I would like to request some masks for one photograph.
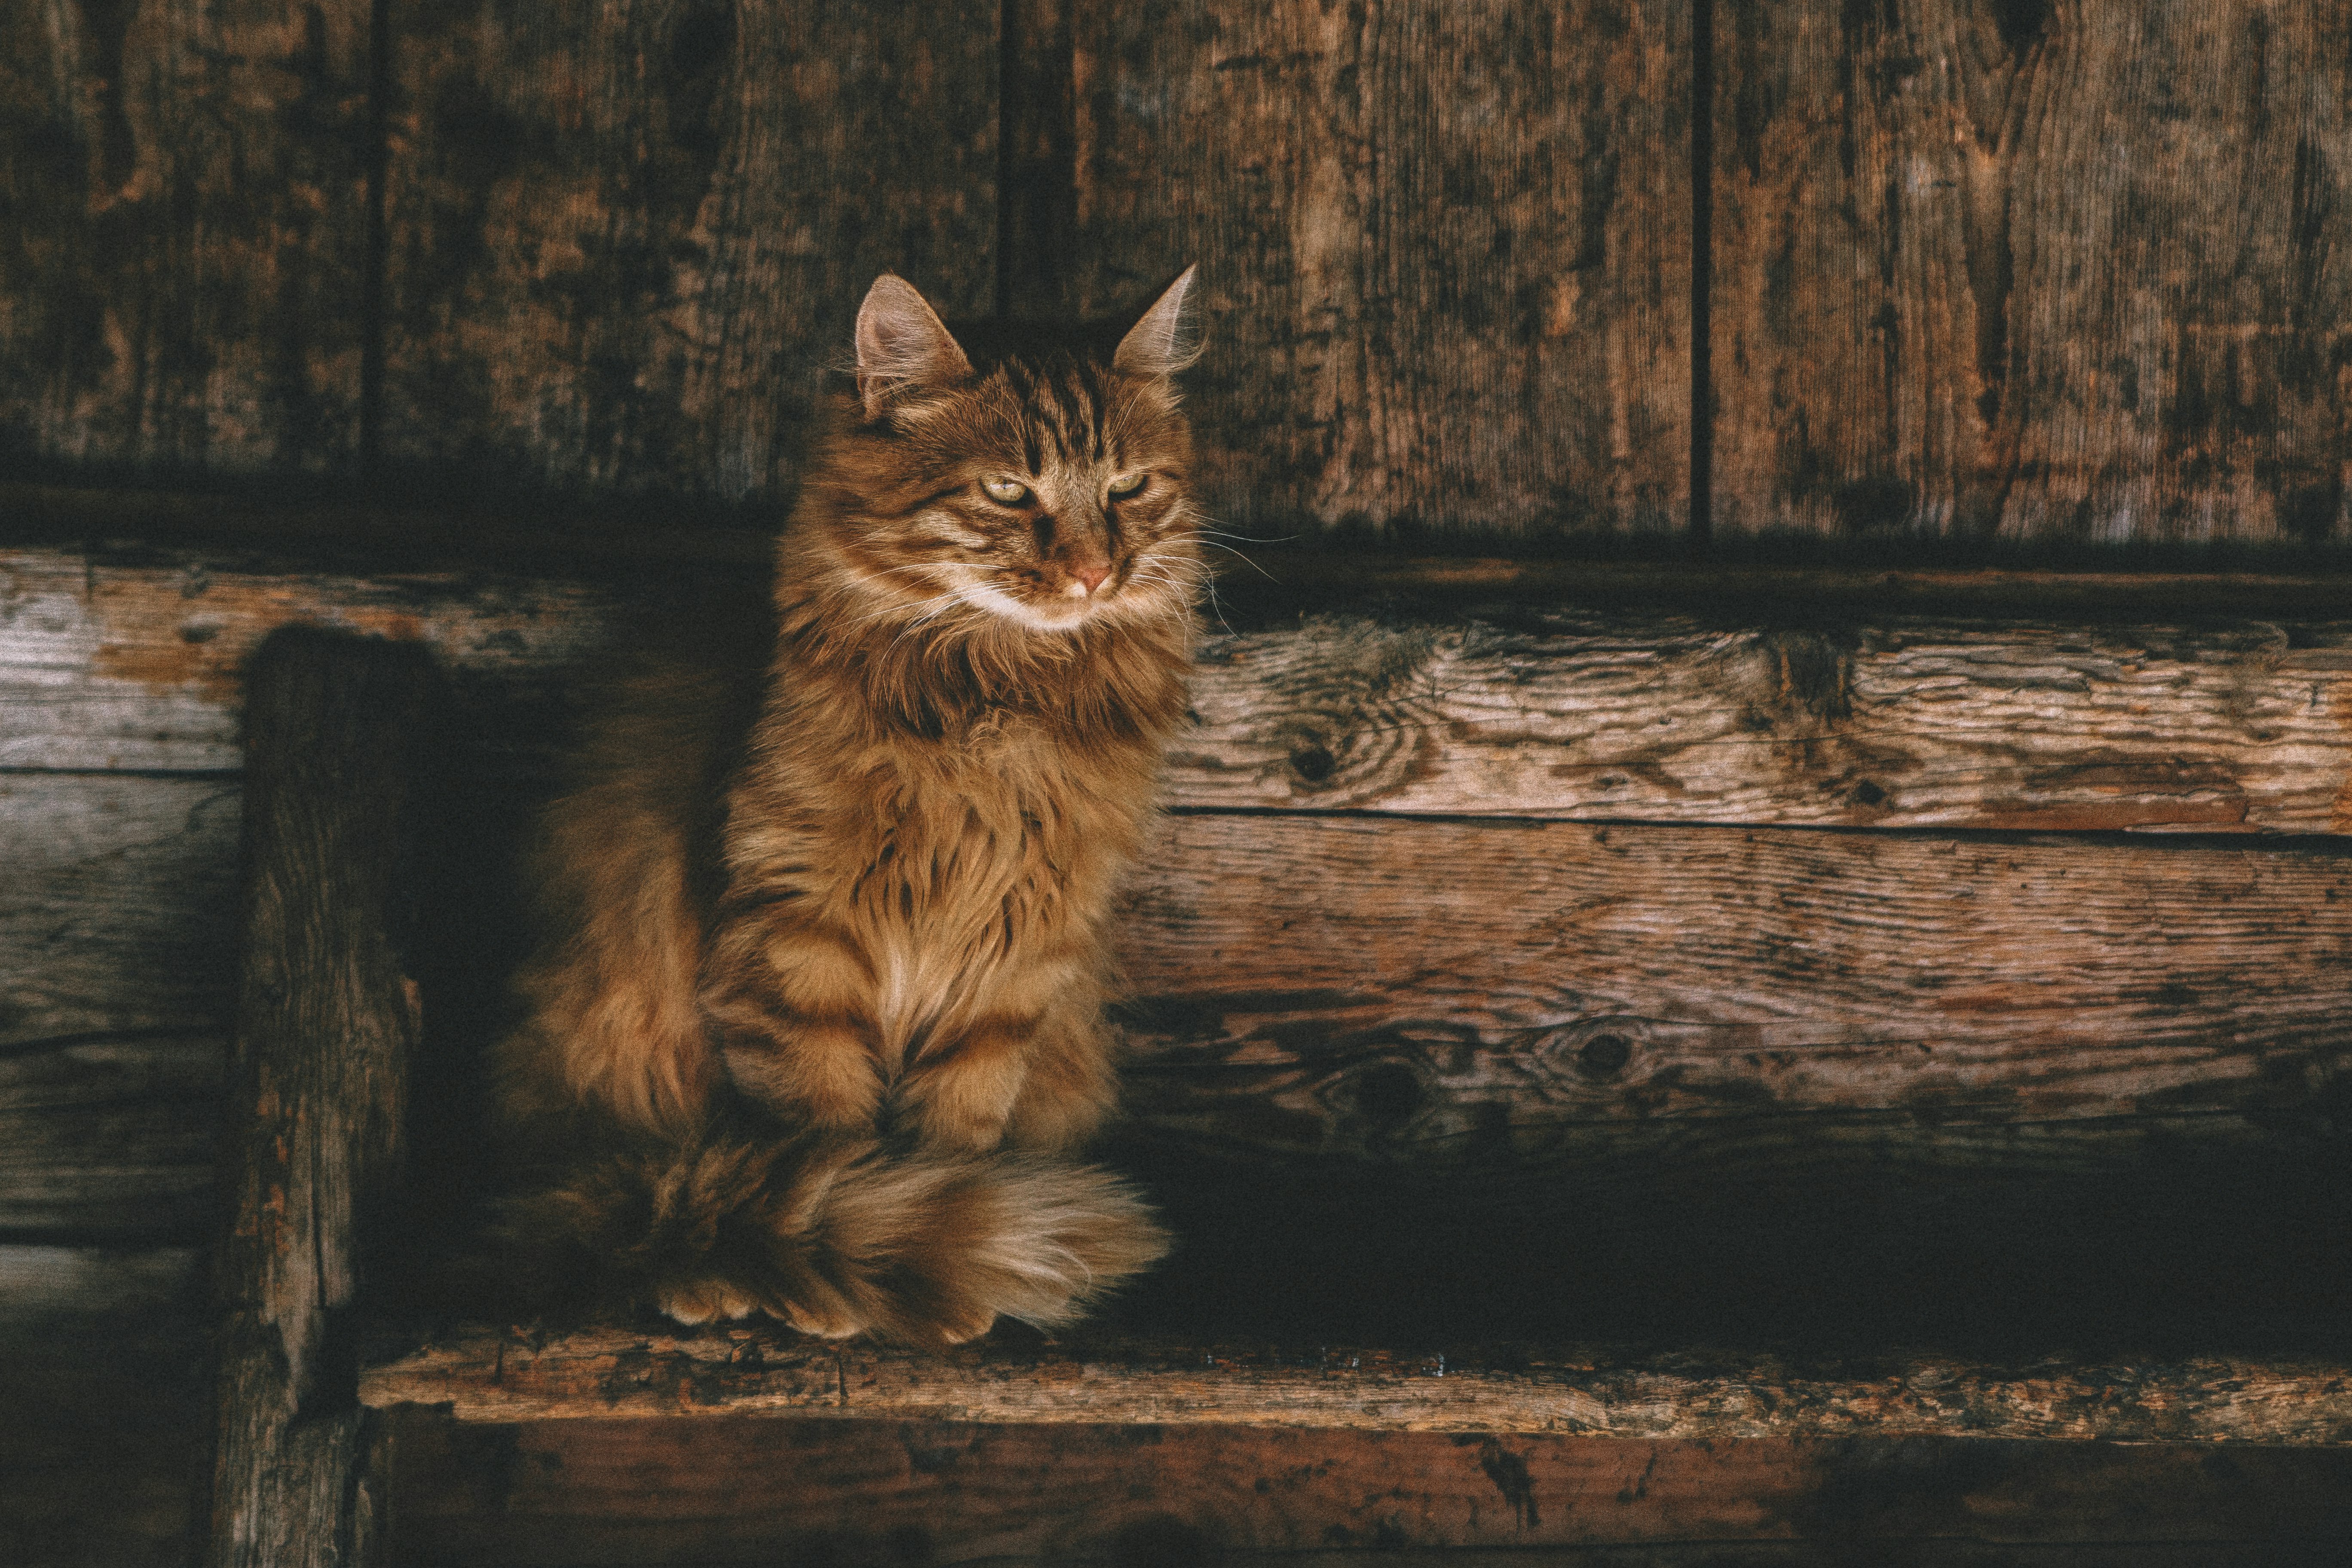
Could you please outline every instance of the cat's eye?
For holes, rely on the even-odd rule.
[[[1108,488],[1109,495],[1115,498],[1122,498],[1135,494],[1142,489],[1146,481],[1147,474],[1137,472],[1115,477],[1109,482]]]
[[[990,498],[1003,505],[1016,505],[1026,500],[1030,494],[1029,487],[1022,482],[1009,479],[996,478],[982,480],[982,488]]]

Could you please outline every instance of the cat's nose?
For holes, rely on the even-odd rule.
[[[1090,596],[1097,591],[1110,574],[1109,563],[1106,561],[1083,563],[1074,565],[1071,569],[1071,574],[1083,587],[1084,593]]]

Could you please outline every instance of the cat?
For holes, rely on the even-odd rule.
[[[590,731],[577,783],[546,812],[532,860],[541,935],[516,985],[527,1016],[492,1054],[499,1137],[520,1173],[504,1228],[605,1297],[633,1298],[687,1325],[768,1312],[806,1334],[955,1344],[1006,1317],[1058,1325],[1162,1255],[1168,1239],[1130,1187],[1072,1158],[1115,1101],[1105,932],[1116,884],[1150,829],[1161,750],[1184,712],[1201,561],[1189,432],[1171,378],[1192,360],[1187,268],[1124,331],[995,325],[951,332],[915,288],[885,273],[856,315],[855,386],[838,394],[776,552],[773,639],[761,668],[734,685],[673,667],[642,671]]]

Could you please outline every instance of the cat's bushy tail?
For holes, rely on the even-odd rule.
[[[556,1243],[571,1261],[565,1271],[604,1302],[625,1297],[690,1323],[763,1310],[806,1332],[835,1338],[864,1331],[922,1346],[961,1342],[984,1332],[1000,1314],[1045,1327],[1063,1323],[1165,1253],[1169,1239],[1131,1187],[1108,1172],[1034,1154],[955,1155],[895,1150],[871,1139],[771,1139],[722,1131],[687,1143],[625,1147],[584,1163],[507,1206],[507,1235]]]

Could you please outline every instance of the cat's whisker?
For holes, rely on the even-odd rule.
[[[1195,523],[1192,531],[1202,537],[1241,540],[1244,542],[1272,544],[1294,542],[1303,536],[1298,534],[1262,537],[1227,531]]]
[[[1223,544],[1212,540],[1203,540],[1206,547],[1223,551],[1236,557],[1270,582],[1279,582],[1273,574],[1254,560],[1242,552],[1228,545]]]

